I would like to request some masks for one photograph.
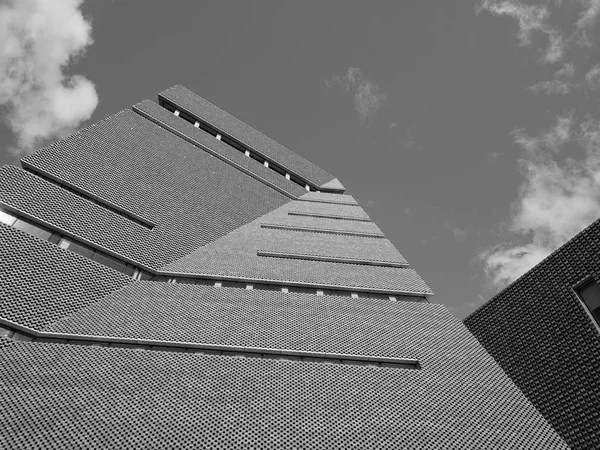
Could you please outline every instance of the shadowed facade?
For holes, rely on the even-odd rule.
[[[600,279],[600,262],[598,257],[600,244],[600,221],[596,221],[465,319],[464,323],[467,327],[538,410],[573,449],[600,449],[600,322],[600,289],[597,284]]]

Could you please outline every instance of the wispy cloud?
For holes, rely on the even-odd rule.
[[[551,80],[549,81],[542,81],[535,84],[529,87],[530,90],[536,94],[543,93],[553,95],[565,95],[569,93],[578,86],[568,81],[556,80]]]
[[[597,64],[588,71],[585,77],[585,83],[587,87],[593,90],[600,90],[600,64]]]
[[[588,32],[596,23],[600,14],[600,0],[578,0],[580,4],[582,4],[584,8],[580,15],[576,25],[576,35],[580,44],[591,45],[591,43],[588,37]]]
[[[379,110],[388,99],[380,90],[379,86],[366,78],[361,69],[350,67],[344,76],[337,76],[325,81],[328,87],[339,86],[345,91],[353,94],[354,98],[354,105],[361,124],[367,126],[370,124]]]
[[[456,226],[450,224],[446,224],[446,226],[450,231],[454,237],[457,241],[466,241],[468,233],[466,229]]]
[[[531,91],[537,94],[542,93],[553,95],[566,95],[572,92],[580,92],[584,89],[595,91],[600,90],[600,63],[590,68],[582,80],[575,82],[570,80],[573,76],[575,70],[573,64],[566,64],[563,68],[556,72],[556,79],[548,81],[541,81],[529,87]]]
[[[527,135],[523,129],[518,129],[512,132],[515,142],[528,152],[528,156],[535,156],[540,151],[545,148],[557,151],[562,146],[571,138],[572,129],[574,118],[573,118],[575,112],[571,111],[557,117],[555,126],[548,131],[543,133],[538,136],[534,137]]]
[[[479,255],[489,278],[499,288],[516,279],[597,218],[600,214],[600,120],[591,115],[577,122],[574,110],[557,116],[555,125],[547,131],[533,136],[520,129],[513,131],[513,140],[524,150],[518,162],[523,178],[518,197],[512,204],[512,212],[503,230],[510,232],[510,238],[505,242],[487,249]],[[481,0],[477,10],[516,19],[519,27],[519,38],[522,45],[533,44],[532,33],[547,34],[549,44],[545,49],[545,62],[556,62],[564,57],[568,50],[575,57],[577,47],[588,54],[576,65],[571,61],[555,72],[554,80],[542,81],[529,87],[532,92],[564,96],[565,101],[572,99],[567,94],[600,90],[600,64],[593,66],[575,80],[575,76],[589,60],[593,44],[590,40],[591,31],[600,16],[600,0],[581,0],[566,2],[560,0],[539,2],[535,5],[528,5],[515,0]],[[565,21],[561,14],[566,6],[579,8],[579,17],[559,33],[549,22],[551,13],[556,23]]]
[[[536,264],[598,217],[600,206],[600,120],[588,119],[575,127],[572,112],[557,118],[557,123],[553,129],[536,137],[527,136],[521,131],[515,132],[515,140],[525,151],[519,162],[525,180],[521,187],[518,199],[513,203],[513,212],[507,227],[518,242],[501,244],[489,249],[481,254],[487,274],[495,285],[503,286],[513,281]],[[583,150],[584,157],[577,159],[563,155],[563,148],[567,143]]]
[[[573,63],[565,63],[564,66],[555,73],[555,77],[558,78],[572,78],[575,73],[575,67]]]
[[[477,12],[485,11],[498,16],[505,16],[510,17],[516,20],[518,25],[518,35],[521,45],[529,45],[532,41],[532,35],[537,32],[545,34],[548,39],[548,45],[544,53],[543,61],[550,63],[554,63],[562,59],[564,55],[566,43],[562,35],[555,29],[548,24],[550,13],[547,7],[542,5],[533,5],[527,4],[514,0],[482,0],[476,8]]]
[[[73,60],[81,55],[92,42],[90,22],[84,18],[80,9],[82,0],[7,0],[0,7],[0,104],[7,105],[7,114],[4,118],[16,136],[17,147],[13,153],[25,153],[33,150],[46,139],[62,136],[71,132],[91,116],[98,103],[98,99],[94,85],[82,75],[66,76],[64,71]]]

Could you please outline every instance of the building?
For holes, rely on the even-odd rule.
[[[460,322],[441,305],[428,303],[432,292],[336,178],[179,85],[160,93],[158,103],[143,101],[22,159],[21,167],[5,166],[0,171],[0,261],[0,323],[2,330],[0,357],[0,448],[417,448],[422,449],[567,448],[561,439]]]
[[[506,373],[572,449],[599,449],[600,444],[600,288],[597,284],[600,279],[600,219],[580,233],[465,319],[464,323]]]

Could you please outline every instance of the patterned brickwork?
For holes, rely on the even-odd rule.
[[[321,297],[317,295],[231,288],[149,282],[138,282],[109,296],[102,301],[84,309],[48,327],[44,331],[78,334],[212,344],[311,351],[318,352],[411,358],[423,352],[413,343],[415,327],[430,327],[432,331],[446,319],[442,306],[423,303],[393,302],[388,300],[360,299],[333,296]]]
[[[289,210],[296,210],[299,204],[313,205],[308,202],[292,201],[272,212],[263,216],[220,239],[162,268],[162,270],[175,273],[204,273],[219,276],[297,283],[308,283],[327,286],[341,286],[397,292],[414,292],[428,295],[432,292],[414,270],[406,268],[383,267],[318,261],[286,259],[257,256],[258,251],[301,252],[307,255],[318,255],[401,262],[406,262],[389,241],[370,237],[340,236],[331,234],[263,228],[262,224],[277,223],[283,219],[287,221],[294,220],[303,224],[319,227],[325,219],[314,217],[302,217],[288,216]],[[361,222],[329,219],[331,224],[339,229],[360,229],[365,225]]]
[[[460,321],[440,305],[410,302],[398,293],[430,295],[430,289],[413,269],[370,265],[365,263],[406,264],[402,256],[371,221],[344,220],[368,217],[351,196],[302,191],[272,163],[268,172],[198,129],[147,101],[125,110],[23,159],[23,167],[83,193],[84,197],[27,172],[11,167],[0,170],[0,205],[56,231],[155,270],[220,278],[224,287],[166,282],[169,277],[155,277],[152,282],[137,281],[67,250],[7,226],[0,225],[0,391],[0,449],[192,448],[369,449],[565,449],[566,445]],[[178,85],[160,94],[313,184],[342,188],[332,176]],[[371,367],[372,358],[415,358],[410,369],[384,361]],[[262,252],[334,259],[330,261],[258,256]],[[143,227],[130,217],[143,218],[155,226]],[[269,280],[290,292],[270,291]],[[290,215],[291,211],[313,213],[307,216]],[[249,280],[258,290],[246,289]],[[391,292],[402,302],[389,300]],[[267,225],[294,229],[263,228]]]
[[[328,230],[336,230],[342,232],[349,232],[362,233],[376,235],[384,235],[374,222],[370,222],[351,220],[344,220],[328,218],[293,215],[288,214],[277,216],[277,224],[297,227],[314,228]],[[293,205],[296,205],[303,202],[294,202]],[[310,205],[319,205],[319,204],[311,202]],[[297,209],[295,206],[293,209]]]
[[[320,202],[336,204],[359,205],[356,201],[351,195],[343,194],[334,194],[318,192],[306,192],[299,200],[308,201]]]
[[[447,314],[437,318],[439,327],[420,334],[418,327],[413,329],[422,354],[430,353],[422,370],[411,370],[196,354],[36,343],[19,343],[0,350],[3,370],[0,385],[0,401],[4,408],[0,420],[0,448],[94,449],[99,448],[301,448],[328,449],[334,448],[429,449],[563,449],[567,447],[461,325]]]
[[[9,227],[0,223],[0,296],[0,317],[30,328],[39,329],[88,305],[132,282],[131,278],[97,263],[62,249],[54,245]]]
[[[159,93],[159,97],[166,99],[221,131],[231,136],[252,149],[318,186],[322,185],[334,179],[332,175],[254,129],[194,93],[179,85],[177,85]]]
[[[155,249],[147,250],[141,243],[153,242],[153,232],[147,228],[58,186],[30,173],[12,166],[5,166],[0,169],[0,203],[9,207],[11,210],[26,214],[37,222],[64,231],[81,241],[91,242],[97,246],[109,249],[114,254],[149,266],[153,260],[151,254]]]
[[[147,100],[133,106],[135,111],[166,128],[174,131],[183,135],[192,142],[197,145],[207,148],[224,159],[234,164],[243,168],[258,177],[271,183],[289,195],[294,197],[298,197],[306,193],[305,189],[259,163],[200,129],[195,127],[191,124],[175,116],[169,111],[150,101]]]
[[[573,449],[600,449],[600,334],[583,308],[572,287],[586,277],[593,276],[600,281],[600,220],[590,226],[467,318],[463,322],[524,393]]]
[[[339,216],[358,217],[369,219],[369,217],[361,207],[357,205],[346,205],[332,204],[313,202],[305,202],[302,201],[294,203],[294,208],[290,208],[290,211],[297,212],[319,213],[324,214],[330,214]]]
[[[153,230],[132,230],[134,226],[124,228],[123,233],[112,233],[101,238],[102,224],[93,224],[85,230],[70,228],[64,228],[94,243],[100,239],[105,248],[155,268],[177,259],[193,250],[214,240],[276,208],[287,202],[288,198],[242,172],[131,111],[123,111],[111,117],[25,158],[24,162],[125,209],[156,224]],[[85,216],[76,216],[62,219],[61,224],[73,226],[80,220],[79,228],[86,226]],[[57,205],[53,211],[46,211],[46,215],[71,216],[73,212],[66,209],[69,205]],[[27,201],[28,194],[13,186],[12,197],[20,195]],[[90,217],[95,210],[90,203]]]
[[[13,344],[14,341],[12,339],[5,337],[0,336],[0,349],[4,347],[6,347],[12,344]]]

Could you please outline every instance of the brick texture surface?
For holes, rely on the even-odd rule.
[[[12,344],[13,342],[13,340],[9,338],[4,337],[0,337],[0,349],[4,347],[6,347]]]
[[[334,194],[318,192],[306,192],[300,199],[304,201],[309,201],[331,203],[344,204],[353,205],[357,205],[356,201],[351,195],[345,194]]]
[[[566,449],[564,442],[462,324],[439,305],[363,297],[357,298],[133,280],[122,274],[8,226],[0,225],[0,317],[3,329],[0,341],[0,449],[190,448],[223,449],[271,448],[288,449]],[[112,253],[158,270],[304,285],[368,290],[430,294],[431,290],[413,269],[257,256],[264,251],[397,263],[406,261],[372,222],[289,215],[291,211],[369,219],[351,196],[301,191],[255,165],[251,176],[229,163],[240,158],[210,139],[146,102],[136,107],[156,115],[151,120],[127,109],[23,159],[24,167],[58,180],[97,199],[100,205],[25,171],[11,167],[0,170],[0,205]],[[327,184],[334,177],[178,85],[161,94],[314,184]],[[324,361],[269,359],[278,350],[349,353],[364,361]],[[420,367],[366,366],[368,355],[418,359]],[[216,355],[214,345],[270,347],[263,359],[233,352]],[[150,230],[102,205],[103,201],[156,225]],[[572,420],[579,411],[562,409],[563,422]],[[294,230],[265,228],[262,224],[301,227]],[[11,334],[20,324],[38,331]],[[557,361],[581,367],[561,353]],[[347,232],[372,234],[368,237],[346,236]],[[591,333],[577,343],[590,346]],[[277,189],[254,177],[264,175]],[[221,158],[205,150],[210,146]]]
[[[388,240],[369,237],[341,236],[331,234],[262,228],[261,224],[278,223],[282,220],[320,227],[325,218],[288,216],[288,211],[297,210],[298,204],[313,205],[307,202],[293,201],[263,216],[220,239],[162,268],[166,271],[177,273],[204,273],[213,275],[298,283],[311,283],[321,285],[377,289],[394,292],[415,292],[427,295],[433,293],[413,269],[405,268],[381,267],[375,266],[257,256],[257,250],[300,252],[307,255],[323,255],[374,260],[406,261]],[[340,230],[363,228],[363,223],[354,221],[330,220],[331,225]]]
[[[188,122],[178,117],[174,116],[171,112],[148,100],[132,106],[135,111],[169,129],[172,129],[184,135],[195,144],[209,149],[222,157],[228,161],[242,167],[257,176],[271,183],[291,196],[296,197],[303,196],[306,192],[305,188],[296,184],[258,162],[246,156],[242,153],[219,140]]]
[[[412,370],[182,353],[36,343],[19,343],[0,349],[3,370],[0,385],[0,401],[4,408],[0,420],[0,447],[44,449],[109,448],[283,448],[329,449],[333,448],[430,449],[563,449],[567,447],[461,325],[456,321],[438,327],[433,333],[422,334],[415,328],[422,353],[432,352],[422,370]]]
[[[302,212],[328,214],[339,216],[358,217],[369,219],[369,217],[361,207],[357,205],[348,205],[330,204],[314,202],[305,202],[301,201],[295,203],[292,210],[298,212]]]
[[[155,268],[177,259],[193,250],[214,240],[276,208],[287,202],[288,198],[213,156],[131,111],[123,111],[23,159],[25,163],[40,169],[56,177],[155,223],[156,227],[149,234],[143,229],[127,233],[132,227],[125,228],[123,233],[106,234],[101,224],[90,224],[86,230],[80,229],[88,224],[85,217],[68,210],[69,205],[58,205],[45,215],[62,216],[60,226],[93,242],[99,241],[106,248]],[[24,203],[39,209],[30,193],[13,186],[10,196],[12,201],[21,194]],[[98,209],[89,205],[90,216]],[[5,192],[11,188],[6,185]]]
[[[325,352],[408,358],[422,357],[421,339],[415,333],[417,327],[419,336],[434,333],[436,328],[448,326],[452,320],[441,305],[331,296],[322,297],[312,294],[286,293],[272,291],[149,282],[139,282],[120,290],[98,302],[46,328],[45,331],[156,340]],[[437,364],[435,361],[421,361],[425,365]]]
[[[97,263],[0,223],[0,317],[30,328],[39,329],[88,305],[132,282],[131,278]]]
[[[464,320],[464,323],[509,376],[573,449],[600,449],[600,335],[571,287],[590,275],[600,281],[600,220],[590,226]]]
[[[254,129],[182,86],[177,85],[159,93],[160,97],[164,98],[230,136],[285,168],[319,186],[323,185],[334,179],[332,175]]]

